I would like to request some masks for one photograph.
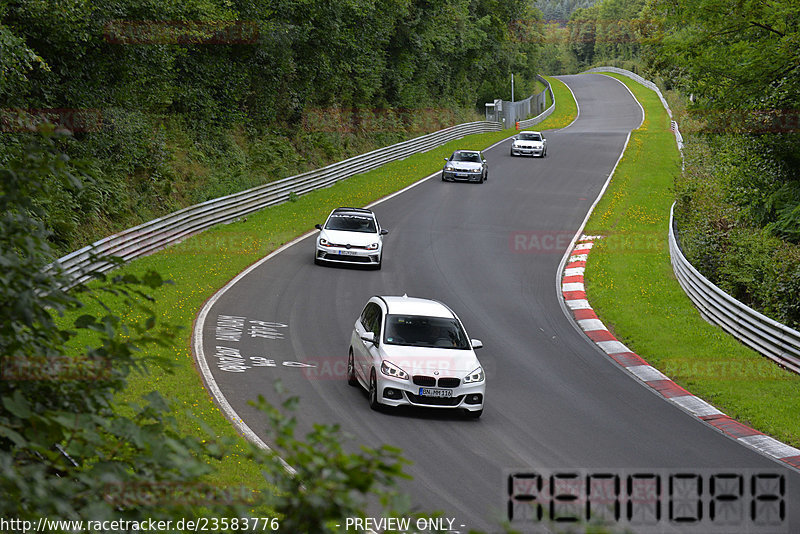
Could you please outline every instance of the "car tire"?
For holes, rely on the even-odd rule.
[[[465,414],[467,418],[473,419],[477,419],[481,417],[483,410],[484,409],[480,409],[475,411],[465,410]]]
[[[322,261],[315,257],[314,260],[314,264],[317,265],[323,265]]]
[[[486,181],[488,181],[488,170],[485,174],[484,179]]]
[[[375,371],[373,367],[370,376],[368,394],[369,405],[372,410],[378,411],[382,411],[382,406],[378,400],[377,384]]]
[[[354,365],[354,357],[352,347],[349,352],[347,371],[347,381],[348,385],[355,387],[359,386],[358,380],[356,376]]]

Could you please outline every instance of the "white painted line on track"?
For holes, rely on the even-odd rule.
[[[777,459],[796,456],[800,455],[800,450],[783,443],[769,436],[761,434],[738,438],[738,441],[746,444],[751,447],[763,452]]]
[[[696,396],[692,395],[684,395],[669,399],[674,403],[695,415],[699,417],[706,417],[716,415],[723,415],[723,413],[712,405]]]
[[[574,101],[576,105],[576,116],[567,126],[555,131],[561,131],[565,130],[573,125],[579,119],[580,115],[580,105],[577,98],[576,98],[574,93],[567,83],[557,77],[554,77],[565,85],[572,95]],[[554,97],[554,103],[555,101],[555,94]]]
[[[576,267],[572,268],[569,268],[565,269],[564,274],[565,277],[572,276],[583,276],[583,275],[585,271],[585,267]]]
[[[243,278],[272,258],[285,250],[315,234],[317,230],[311,230],[280,247],[251,265],[233,278],[206,301],[197,316],[193,326],[192,341],[193,355],[203,380],[209,392],[224,415],[244,438],[265,450],[271,450],[269,446],[249,427],[230,404],[217,383],[208,364],[204,348],[203,335],[206,320],[211,309],[224,294]],[[441,171],[437,171],[399,190],[364,206],[370,208],[397,196],[441,174]],[[296,475],[296,470],[279,457],[280,461],[285,469],[292,475]],[[508,140],[504,139],[483,150],[488,150]]]
[[[573,282],[571,283],[566,283],[562,284],[562,291],[566,292],[579,291],[585,291],[584,283]]]
[[[667,380],[668,378],[662,373],[655,368],[649,365],[639,365],[626,367],[628,371],[644,382],[647,382],[659,380]]]
[[[706,401],[685,391],[668,377],[648,364],[619,341],[594,341],[586,337],[618,364],[638,378],[639,383],[647,386],[655,393],[719,432],[762,455],[780,463],[784,467],[800,472],[800,450],[737,422]],[[562,309],[577,330],[591,331],[584,328],[590,324],[594,329],[599,326],[594,319],[583,319],[588,309],[593,316],[593,310],[587,299],[567,300],[558,288],[562,280],[568,276],[584,275],[585,271],[577,272],[579,268],[564,269],[568,261],[575,261],[575,257],[582,257],[582,261],[586,261],[590,247],[575,244],[580,241],[593,241],[604,236],[578,236],[585,226],[595,207],[605,191],[630,139],[630,132],[623,151],[600,194],[590,209],[578,233],[573,239],[562,258],[557,275],[557,291]],[[616,80],[626,88],[642,110],[642,120],[639,127],[644,123],[644,109],[631,90],[621,80]],[[730,429],[726,428],[725,420],[732,421],[738,428]],[[626,366],[625,362],[637,360],[645,363]],[[744,430],[752,433],[745,436],[737,436]],[[586,251],[587,254],[574,254],[578,252]],[[621,354],[630,352],[631,357]]]
[[[628,352],[631,352],[629,348],[622,343],[613,339],[612,341],[600,341],[596,343],[602,350],[608,354],[616,354]]]
[[[592,309],[588,302],[588,300],[584,299],[573,299],[571,300],[565,300],[566,304],[571,310],[584,309]]]
[[[584,319],[577,321],[580,327],[585,331],[607,331],[607,329],[603,323],[598,319]]]
[[[645,112],[643,107],[631,90],[625,83],[618,79],[612,76],[608,76],[603,73],[595,73],[605,76],[614,80],[621,84],[626,89],[637,104],[639,106],[642,113],[642,120],[639,125],[636,129],[640,128],[644,122],[645,118]]]

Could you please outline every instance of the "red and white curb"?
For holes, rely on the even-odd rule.
[[[749,427],[731,418],[710,404],[685,390],[628,348],[611,333],[597,316],[587,299],[584,283],[584,274],[587,258],[596,240],[602,237],[582,235],[570,252],[562,274],[561,293],[567,307],[584,334],[612,359],[659,395],[733,439],[767,456],[783,462],[800,471],[800,449],[794,448]]]

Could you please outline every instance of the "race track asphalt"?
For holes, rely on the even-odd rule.
[[[395,445],[414,463],[405,469],[414,479],[400,484],[422,510],[441,510],[463,533],[472,528],[495,532],[506,513],[506,470],[567,469],[585,470],[717,473],[781,470],[776,463],[740,445],[658,397],[609,360],[576,329],[559,304],[557,268],[565,250],[616,163],[628,135],[642,120],[640,107],[622,84],[599,74],[563,76],[580,104],[579,120],[565,129],[546,132],[549,153],[546,158],[510,158],[508,141],[485,152],[491,168],[485,184],[443,183],[437,176],[372,208],[388,230],[382,271],[313,265],[313,237],[303,240],[255,268],[214,302],[202,327],[202,352],[223,395],[241,418],[269,444],[263,417],[247,404],[259,394],[275,401],[273,381],[279,378],[287,389],[301,398],[296,414],[301,434],[313,423],[338,423],[352,438],[347,447]],[[460,316],[470,337],[481,339],[485,346],[477,352],[487,372],[487,404],[482,418],[476,421],[446,411],[401,409],[386,414],[370,411],[364,391],[346,385],[345,368],[350,332],[366,300],[374,294],[404,295],[443,300]],[[249,368],[241,372],[221,370],[215,347],[238,349]],[[800,502],[800,474],[783,468],[791,501]],[[789,519],[776,531],[800,532],[800,506],[789,506]],[[216,340],[219,316],[241,316],[243,324],[219,331],[232,337]],[[674,527],[662,521],[664,532],[688,532],[688,526]]]

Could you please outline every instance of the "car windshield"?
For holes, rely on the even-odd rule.
[[[519,140],[536,141],[541,141],[542,139],[540,134],[538,133],[520,133],[519,136]]]
[[[362,215],[350,214],[332,214],[325,226],[325,229],[330,230],[346,231],[370,233],[377,233],[375,221],[372,217]]]
[[[471,346],[462,327],[456,319],[450,318],[407,315],[397,315],[387,314],[384,338],[385,343],[396,345],[462,349],[469,349]]]
[[[455,152],[450,159],[452,161],[473,162],[478,163],[482,162],[478,153]]]

